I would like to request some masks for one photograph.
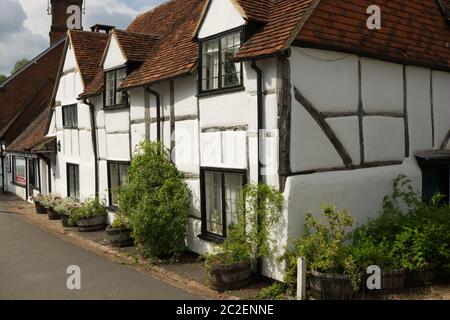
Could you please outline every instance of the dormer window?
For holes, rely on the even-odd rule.
[[[127,75],[127,68],[120,68],[114,70],[105,72],[105,81],[104,104],[105,108],[111,107],[115,107],[126,106],[128,101],[126,91],[121,91],[120,88],[123,82]]]
[[[242,87],[243,83],[242,70],[242,63],[232,61],[233,56],[236,54],[240,47],[242,42],[242,31],[227,33],[227,34],[206,39],[201,41],[201,51],[202,55],[201,64],[201,80],[199,85],[201,93]]]

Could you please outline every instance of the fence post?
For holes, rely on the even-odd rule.
[[[305,300],[306,298],[306,259],[303,257],[299,257],[297,261],[297,300]]]

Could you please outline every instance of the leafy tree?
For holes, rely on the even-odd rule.
[[[0,74],[0,86],[7,78],[8,77],[2,74]]]
[[[29,63],[29,60],[25,58],[20,60],[19,60],[16,62],[14,67],[12,71],[11,70],[11,75],[15,74],[18,71],[23,67]]]

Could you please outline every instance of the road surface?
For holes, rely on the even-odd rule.
[[[0,299],[64,300],[93,299],[108,299],[163,300],[197,299],[201,298],[125,266],[121,265],[64,241],[24,221],[18,216],[0,211]],[[71,275],[66,273],[68,267],[73,265],[78,266],[81,271],[81,290],[68,290],[67,285],[67,280]]]

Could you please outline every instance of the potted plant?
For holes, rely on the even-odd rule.
[[[38,214],[47,214],[47,210],[43,204],[45,202],[46,198],[46,196],[42,194],[38,194],[37,196],[32,197],[32,201],[34,202],[37,215]]]
[[[349,246],[344,244],[348,235],[347,230],[353,225],[354,221],[347,211],[338,212],[335,206],[322,206],[323,216],[325,217],[326,223],[314,218],[313,213],[307,213],[306,218],[304,237],[292,241],[291,245],[279,259],[280,262],[284,260],[286,267],[285,280],[291,293],[295,290],[296,283],[297,257],[304,257],[306,260],[309,286],[313,297],[317,299],[333,300],[348,299],[353,299],[360,287],[361,281],[361,277]]]
[[[213,249],[211,253],[204,256],[208,284],[214,289],[220,291],[231,290],[245,287],[250,282],[252,273],[252,266],[257,260],[269,256],[273,251],[273,240],[270,233],[271,227],[279,221],[280,213],[284,205],[283,195],[272,187],[263,184],[259,185],[248,185],[243,188],[240,194],[238,204],[238,220],[237,224],[228,228],[228,235],[223,244]]]
[[[76,221],[80,232],[91,232],[100,230],[104,228],[106,223],[107,210],[105,205],[103,201],[97,196],[89,199],[87,201],[80,205],[76,212]]]
[[[55,211],[54,209],[58,204],[61,200],[61,197],[57,194],[51,193],[43,200],[42,200],[41,204],[46,208],[49,220],[60,220],[61,218],[60,214]]]
[[[131,235],[132,230],[128,226],[128,224],[126,216],[120,212],[116,216],[112,224],[106,227],[106,231],[108,238],[109,244],[113,247],[120,247],[118,248],[133,246],[134,241]]]
[[[78,200],[74,198],[64,198],[66,199],[62,199],[55,207],[54,210],[61,215],[61,219],[63,227],[69,228],[72,227],[76,227],[77,225],[76,221],[77,211],[80,207],[80,204]]]

